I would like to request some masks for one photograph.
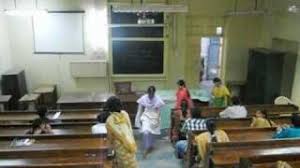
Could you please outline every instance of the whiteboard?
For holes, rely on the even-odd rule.
[[[71,12],[52,12],[45,15],[37,16],[33,17],[34,42],[34,47],[35,53],[55,54],[59,53],[62,54],[67,53],[79,54],[84,53],[84,13],[82,12],[71,13]]]

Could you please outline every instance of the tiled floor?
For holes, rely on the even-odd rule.
[[[176,158],[174,153],[174,149],[168,138],[168,130],[162,130],[162,135],[156,138],[156,142],[154,151],[148,155],[147,159],[143,159],[143,154],[141,140],[141,135],[138,130],[134,130],[134,134],[136,135],[136,139],[138,144],[138,148],[137,159],[139,163],[139,168],[182,168],[182,162],[181,160]]]

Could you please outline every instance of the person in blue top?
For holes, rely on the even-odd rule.
[[[293,114],[291,120],[292,126],[287,126],[279,127],[277,128],[277,132],[275,133],[273,137],[274,139],[287,138],[300,138],[300,116],[297,114]]]

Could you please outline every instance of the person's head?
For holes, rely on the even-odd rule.
[[[202,113],[201,115],[202,112],[200,108],[194,108],[190,110],[192,111],[191,112],[192,118],[196,118],[197,119],[202,118]]]
[[[294,113],[295,114],[292,114],[291,122],[295,128],[296,127],[299,128],[300,126],[300,116],[298,114]]]
[[[265,110],[257,110],[255,114],[256,117],[267,118],[268,118],[268,114],[267,110],[263,109]]]
[[[186,87],[185,81],[183,80],[178,80],[177,83],[178,87],[181,88]]]
[[[154,98],[156,89],[155,86],[149,86],[147,90],[147,92],[149,99],[153,99]]]
[[[41,106],[37,108],[37,112],[39,116],[39,118],[43,119],[47,117],[47,113],[48,111],[46,106]]]
[[[206,125],[207,129],[211,135],[212,139],[211,137],[211,142],[217,142],[217,139],[215,135],[216,127],[215,121],[211,119],[209,119],[206,121]]]
[[[241,103],[239,97],[235,96],[233,97],[232,97],[231,101],[232,99],[232,104],[235,105],[240,105]]]
[[[120,100],[120,99],[115,96],[110,97],[106,102],[105,105],[105,111],[110,112],[121,112],[122,104]]]
[[[222,82],[221,79],[216,77],[216,78],[213,79],[213,82],[215,86],[221,86]]]

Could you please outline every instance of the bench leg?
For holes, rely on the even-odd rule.
[[[4,104],[0,104],[0,112],[3,112],[4,110]]]
[[[30,102],[28,105],[28,111],[36,111],[36,107],[34,102]]]

